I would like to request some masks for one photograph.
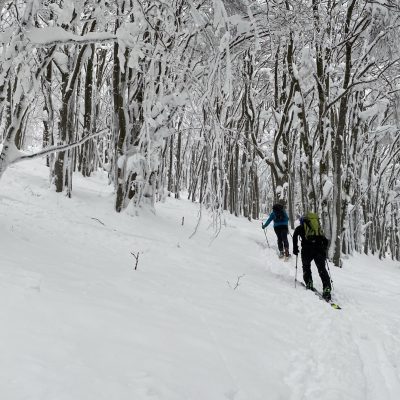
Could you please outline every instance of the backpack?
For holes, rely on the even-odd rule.
[[[285,220],[284,208],[283,205],[279,204],[275,204],[274,206],[273,204],[273,210],[275,214],[274,222],[281,222]]]
[[[317,214],[312,212],[308,212],[304,218],[304,223],[305,239],[309,242],[322,248],[326,248],[328,244],[328,241],[324,234]]]

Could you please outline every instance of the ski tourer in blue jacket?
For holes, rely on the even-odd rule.
[[[278,220],[277,215],[273,210],[270,214],[268,218],[263,224],[262,228],[265,229],[273,220],[274,226],[273,224],[274,227],[283,226],[288,226],[289,220],[289,218],[285,210],[283,210],[283,218]]]
[[[262,229],[265,229],[273,220],[274,226],[274,230],[277,236],[278,246],[280,259],[282,256],[289,257],[289,245],[287,237],[288,233],[288,226],[289,218],[286,212],[281,204],[276,204],[273,206],[273,210],[270,214],[268,219],[262,225]]]

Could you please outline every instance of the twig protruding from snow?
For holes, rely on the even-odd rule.
[[[135,254],[131,252],[131,254],[135,259],[136,261],[134,269],[137,270],[137,269],[139,258],[140,253],[138,252],[135,256]]]
[[[95,220],[102,224],[104,227],[105,225],[100,219],[93,217],[91,217],[91,219]]]
[[[237,277],[237,281],[234,287],[232,288],[232,287],[229,281],[227,281],[228,286],[233,289],[234,290],[235,290],[239,287],[241,278],[242,278],[246,275],[244,274],[242,275],[241,275]]]

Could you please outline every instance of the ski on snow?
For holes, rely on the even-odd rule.
[[[326,302],[331,305],[332,308],[337,309],[341,309],[341,307],[337,304],[335,303],[331,300],[326,300],[320,292],[316,289],[315,288],[311,289],[307,289],[306,285],[304,283],[297,280],[296,281],[296,282],[303,286],[306,290],[310,290],[322,300]]]

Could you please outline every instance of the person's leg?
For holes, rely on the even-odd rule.
[[[324,297],[330,300],[331,286],[331,281],[328,273],[325,266],[326,259],[325,255],[321,254],[316,254],[314,260],[318,270],[319,275],[321,279],[323,287],[323,293]]]
[[[280,226],[276,226],[278,227],[274,227],[274,231],[275,231],[277,237],[277,241],[278,247],[280,253],[283,254],[283,244],[281,230],[282,227]]]
[[[325,262],[326,260],[324,255],[322,254],[316,254],[314,258],[314,261],[317,267],[322,283],[324,289],[327,288],[331,288],[331,285],[330,278],[325,266]]]
[[[289,255],[289,251],[288,234],[288,226],[283,226],[281,230],[281,237],[285,251],[285,254],[287,258]]]
[[[305,284],[307,288],[311,288],[313,287],[313,283],[311,270],[311,266],[312,256],[307,250],[308,249],[302,249],[301,254],[303,273],[303,279]]]

